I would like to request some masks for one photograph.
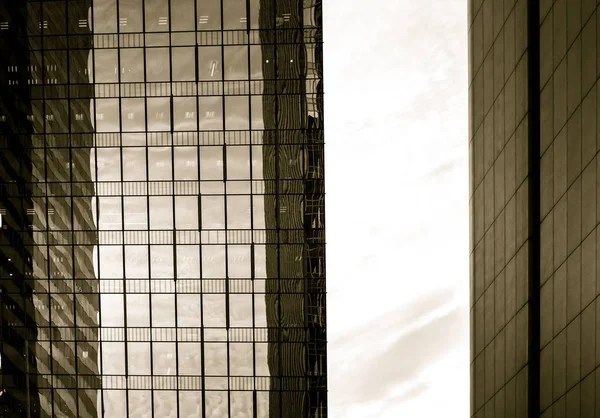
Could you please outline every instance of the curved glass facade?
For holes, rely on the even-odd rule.
[[[0,105],[0,215],[1,365],[0,407],[5,416],[42,417],[326,417],[325,270],[321,2],[269,0],[69,0],[20,3],[0,6],[1,80],[4,93]]]

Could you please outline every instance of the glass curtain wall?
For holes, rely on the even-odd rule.
[[[25,2],[1,10],[0,35],[2,42],[2,82],[11,94],[3,97],[0,119],[2,170],[2,319],[2,395],[0,405],[15,416],[108,417],[215,417],[230,416],[285,417],[326,416],[322,75],[320,3],[265,0],[89,0]]]

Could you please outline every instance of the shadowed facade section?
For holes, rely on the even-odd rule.
[[[31,400],[31,411],[16,416],[97,417],[97,390],[100,386],[97,361],[98,341],[98,283],[94,273],[92,257],[97,235],[90,203],[94,192],[90,172],[90,149],[93,145],[93,129],[90,122],[90,100],[93,96],[93,88],[88,79],[88,58],[92,41],[87,21],[91,1],[68,1],[70,2],[23,3],[19,11],[24,17],[18,26],[15,21],[16,11],[5,18],[20,34],[22,40],[29,48],[27,60],[16,67],[19,78],[19,99],[26,98],[27,105],[18,110],[18,117],[29,136],[22,135],[20,141],[10,141],[10,146],[20,143],[26,150],[27,158],[15,158],[16,162],[27,161],[28,171],[20,176],[28,195],[20,198],[28,203],[19,222],[22,234],[30,237],[27,257],[31,294],[28,299],[32,313],[28,318],[36,332],[29,336],[26,353],[32,357],[26,376],[26,391]]]
[[[33,208],[31,185],[32,168],[31,159],[32,128],[27,119],[31,111],[30,91],[27,85],[27,75],[21,70],[29,65],[29,47],[26,35],[27,10],[25,2],[3,2],[0,6],[0,22],[10,22],[10,26],[0,32],[0,81],[3,90],[0,101],[0,214],[2,221],[0,232],[0,359],[1,363],[0,388],[0,410],[3,416],[40,417],[40,409],[37,379],[37,360],[35,354],[35,345],[38,333],[32,296],[34,287],[32,273],[32,258],[33,242],[32,231],[27,226],[27,213]]]
[[[263,104],[264,130],[263,161],[265,185],[265,216],[267,233],[266,262],[267,274],[266,293],[267,324],[269,328],[268,364],[271,377],[271,389],[269,401],[270,417],[326,417],[326,367],[324,231],[324,188],[323,155],[321,2],[298,2],[274,0],[263,0],[260,4],[260,20],[264,81]]]

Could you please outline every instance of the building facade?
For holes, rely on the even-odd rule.
[[[600,181],[600,137],[597,124],[600,94],[597,81],[600,70],[600,13],[595,0],[470,0],[469,5],[469,110],[471,281],[471,417],[551,417],[561,416],[594,417],[600,415],[600,374],[600,314],[598,261],[600,257],[600,203],[597,198]]]
[[[0,341],[1,388],[0,407],[5,416],[42,417],[190,417],[194,416],[326,417],[326,364],[322,64],[321,4],[315,1],[253,0],[63,0],[11,2],[0,6],[0,33],[3,94],[0,112],[0,176],[2,337]]]

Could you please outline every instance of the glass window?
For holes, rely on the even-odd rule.
[[[115,416],[123,417],[127,416],[126,401],[125,391],[121,390],[103,389],[102,394],[105,406],[105,414],[108,416]],[[117,351],[112,349],[111,345],[116,344],[124,345],[121,343],[103,343],[103,360],[102,364],[111,363],[111,359],[117,357],[123,352],[123,357],[118,358],[124,358],[124,350]],[[103,367],[103,374],[121,374],[124,372],[116,372],[111,370],[122,370],[108,365]],[[107,353],[108,347],[111,347],[111,352]]]
[[[102,272],[101,279],[123,279],[123,258],[122,247],[115,245],[100,245],[98,248],[100,263]]]
[[[251,255],[250,246],[244,245],[229,245],[228,250],[228,270],[229,278],[236,279],[234,278],[247,279],[251,278]]]
[[[103,310],[102,323],[102,327],[123,327],[124,323],[123,294],[101,294],[101,305],[107,309]]]
[[[203,279],[221,278],[225,278],[225,246],[219,245],[202,245],[201,249],[202,253],[202,275]]]
[[[247,25],[247,19],[246,0],[223,0],[223,26],[225,30],[232,29],[246,29]]]
[[[215,46],[200,46],[198,49],[198,64],[199,80],[202,81],[216,80],[217,81],[222,79],[221,47]]]
[[[47,35],[53,35],[66,34],[66,6],[65,1],[55,1],[51,2],[42,2],[42,7],[43,19],[41,23],[43,29],[43,33]]]
[[[219,416],[221,413],[224,416],[229,416],[227,397],[227,392],[221,391],[213,391],[207,390],[205,397],[205,403],[206,411],[208,416]]]
[[[197,152],[197,147],[176,147],[172,150],[174,151],[175,169],[175,180],[198,180]]]
[[[174,327],[175,323],[175,299],[173,294],[152,294],[152,327]],[[165,363],[169,354],[175,359],[174,347],[161,346],[164,352],[156,351],[157,346],[154,346],[154,360],[163,364]],[[157,372],[155,369],[155,374],[161,374],[163,373]],[[174,366],[172,370],[174,373]]]
[[[230,96],[225,98],[225,126],[227,130],[249,130],[249,101],[247,96]]]
[[[142,3],[143,0],[126,0],[128,1],[119,0],[119,18],[120,20],[119,31],[127,33],[134,32],[143,32],[142,12],[143,8]],[[154,3],[154,1],[150,2],[146,1],[144,6],[148,9],[148,4]]]
[[[200,277],[200,250],[198,246],[194,245],[177,245],[177,273],[178,279],[184,279],[186,278],[195,279]],[[180,314],[185,321],[190,321],[194,322],[193,317],[185,313],[191,309],[193,311],[195,306],[188,306],[185,304],[181,304],[184,311]],[[196,300],[196,295],[191,295],[195,297],[189,300]],[[196,318],[200,321],[200,315]],[[190,298],[184,298],[185,301]]]
[[[150,147],[148,150],[149,178],[150,181],[163,180],[172,180],[171,155],[171,148],[165,147]]]
[[[195,51],[194,47],[174,47],[172,50],[172,59],[173,81],[195,81],[195,76],[196,64]]]
[[[173,248],[169,245],[150,245],[151,269],[151,273],[152,279],[170,279],[170,283],[173,283]],[[164,288],[160,291],[173,291],[169,288]]]
[[[120,148],[96,148],[96,159],[97,177],[98,181],[120,181],[121,177],[120,166],[121,159],[120,154]]]
[[[224,46],[224,58],[225,80],[248,80],[248,51],[246,46]]]
[[[126,262],[125,267],[125,271],[127,279],[148,279],[149,275],[148,267],[149,269],[148,247],[144,245],[125,245],[125,258]]]
[[[198,198],[195,196],[176,196],[175,199],[176,221],[176,229],[198,230]]]
[[[149,296],[146,294],[128,294],[126,298],[127,310],[127,327],[146,327],[150,326]]]
[[[153,391],[154,411],[155,416],[163,416],[168,417],[173,411],[173,407],[177,402],[177,392],[170,390],[169,391],[163,390],[159,390],[163,385],[160,380],[157,388]]]
[[[224,215],[224,198],[221,196],[201,196],[202,218],[202,229],[222,229],[225,227],[224,220],[225,216]]]
[[[238,342],[234,343],[230,343],[230,376],[249,376],[253,375],[253,347],[252,343]],[[232,300],[231,304],[232,320],[233,322],[233,316],[237,314],[232,310],[239,306],[244,306],[244,308],[251,307],[251,303],[247,304],[246,298],[251,301],[251,295],[231,295],[230,298]],[[251,327],[251,308],[250,310],[250,315],[245,319],[250,319],[250,325],[246,325]],[[237,393],[244,393],[242,392],[234,392]],[[239,313],[244,313],[240,311]]]
[[[221,0],[196,0],[198,25],[198,30],[202,31],[209,30],[217,30],[221,28]]]
[[[146,26],[145,28],[147,32],[165,32],[169,30],[169,4],[168,0],[153,0],[145,2],[145,18]]]
[[[123,181],[142,181],[146,180],[146,148],[138,147],[130,147],[128,148],[123,148],[122,152],[124,164],[123,165]]]
[[[259,80],[263,79],[263,66],[262,49],[266,46],[260,45],[250,45],[250,78],[253,79]],[[269,48],[269,46],[266,47]]]
[[[150,48],[146,48],[146,76],[148,82],[153,82],[170,81],[170,71],[169,62],[170,64],[169,48],[155,47]]]
[[[128,350],[128,365],[130,374],[137,375],[151,375],[151,360],[150,343],[146,342],[128,342],[127,346]],[[139,404],[133,403],[130,398],[130,404],[135,405],[137,410]],[[133,325],[128,325],[129,326],[135,326]]]
[[[121,198],[117,197],[103,197],[99,199],[100,212],[99,229],[104,230],[122,230],[122,221]]]
[[[246,146],[229,146],[227,149],[227,178],[230,180],[245,180],[250,178],[250,147]],[[253,155],[253,159],[257,157]]]
[[[150,222],[150,229],[155,230],[173,229],[173,217],[172,196],[149,196]]]
[[[147,198],[139,196],[132,197],[123,197],[124,213],[124,229],[129,230],[143,230],[148,229],[147,210]]]
[[[198,103],[200,123],[199,129],[204,131],[209,130],[223,130],[223,120],[222,97],[198,97]]]
[[[106,132],[119,132],[119,108],[118,99],[98,99],[94,102],[96,103],[96,108],[95,129],[97,133]]]
[[[146,98],[147,110],[147,117],[148,131],[170,131],[171,126],[170,115],[170,98]]]
[[[202,375],[201,362],[201,344],[186,342],[185,343],[178,343],[179,367],[180,375],[194,376],[198,376]],[[199,305],[199,301],[197,300],[192,303]]]
[[[194,31],[195,27],[194,16],[195,0],[170,0],[171,27],[172,31]]]
[[[144,82],[144,48],[125,48],[120,50],[121,76],[121,82],[125,83],[130,82]]]
[[[201,323],[200,300],[200,295],[192,294],[180,294],[178,297],[178,327],[200,327]]]
[[[196,113],[197,109],[196,97],[175,97],[173,100],[173,127],[175,131],[197,131],[197,117]]]
[[[138,98],[125,98],[121,100],[121,127],[122,131],[126,131],[141,132],[145,131],[145,106],[144,99]]]
[[[249,229],[251,225],[250,222],[250,196],[227,196],[227,227],[230,229]]]
[[[260,0],[250,0],[250,14],[251,26],[250,24],[251,29],[258,29],[259,27],[260,2]]]

